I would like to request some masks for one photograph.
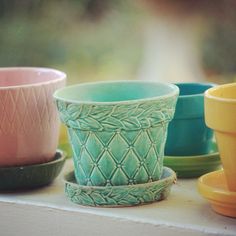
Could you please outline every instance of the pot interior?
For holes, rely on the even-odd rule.
[[[178,88],[173,85],[151,82],[118,81],[116,82],[109,82],[80,84],[62,89],[56,93],[55,97],[60,98],[66,100],[84,102],[117,102],[135,100],[145,99],[163,96],[168,96],[172,95],[177,94]]]
[[[0,88],[3,88],[15,86],[20,86],[36,84],[48,82],[64,77],[64,74],[56,70],[44,68],[35,68],[31,67],[33,68],[6,68],[0,69]]]
[[[232,99],[236,99],[236,84],[229,86],[220,86],[211,91],[210,90],[210,95],[220,98]]]

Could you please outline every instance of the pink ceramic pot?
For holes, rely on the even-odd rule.
[[[41,68],[27,68],[21,67],[19,68],[1,68],[0,71],[0,166],[11,166],[33,164],[47,162],[53,159],[57,148],[59,135],[59,125],[60,125],[55,104],[54,104],[52,95],[57,89],[62,87],[65,85],[66,75],[62,72],[53,69]]]

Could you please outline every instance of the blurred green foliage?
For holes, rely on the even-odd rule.
[[[139,7],[138,1],[128,0],[10,0],[0,0],[0,66],[32,66],[53,67],[65,71],[68,75],[68,79],[69,83],[81,82],[91,80],[132,79],[136,74],[142,60],[144,31],[147,23],[146,19],[149,14]],[[236,74],[236,48],[235,44],[236,34],[236,15],[233,9],[228,9],[229,15],[227,23],[225,19],[206,19],[210,25],[208,33],[201,47],[203,66],[205,70],[226,74]]]
[[[214,25],[211,32],[208,36],[203,45],[203,61],[204,67],[217,73],[224,74],[236,74],[236,46],[235,42],[236,38],[236,17],[235,19],[235,24],[228,25],[228,28],[224,25],[220,24]]]
[[[54,67],[66,71],[71,83],[79,81],[103,79],[127,79],[133,75],[139,63],[141,56],[140,44],[142,44],[141,24],[138,23],[139,10],[132,5],[132,1],[98,0],[72,0],[68,1],[62,0],[23,0],[19,1],[15,0],[0,0],[0,66],[33,66]]]

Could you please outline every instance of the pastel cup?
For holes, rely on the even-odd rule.
[[[218,86],[210,89],[205,92],[205,114],[206,124],[214,130],[224,170],[227,184],[230,191],[236,191],[236,83]]]
[[[174,118],[170,123],[168,129],[168,135],[165,150],[165,155],[172,156],[182,156],[203,155],[209,153],[212,145],[213,131],[206,126],[204,119],[204,92],[213,86],[212,84],[196,83],[180,83],[175,85],[179,86],[180,94],[177,103]]]
[[[126,185],[144,183],[155,181],[160,179],[163,168],[164,147],[167,133],[167,127],[174,114],[175,106],[178,94],[178,87],[174,85],[154,82],[132,81],[116,81],[111,82],[103,82],[80,84],[58,90],[54,95],[62,122],[67,126],[70,142],[72,147],[76,181],[79,185],[108,186]]]
[[[44,68],[22,67],[10,68],[0,68],[0,166],[12,166],[36,164],[50,161],[54,158],[58,144],[59,132],[59,119],[54,101],[52,96],[55,91],[65,85],[66,75],[62,72],[52,69]]]

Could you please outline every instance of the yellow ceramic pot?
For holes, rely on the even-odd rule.
[[[230,191],[236,191],[236,128],[236,83],[232,83],[215,87],[210,89],[205,92],[205,117],[206,123],[210,128],[214,129],[219,150],[227,182],[228,187]]]

